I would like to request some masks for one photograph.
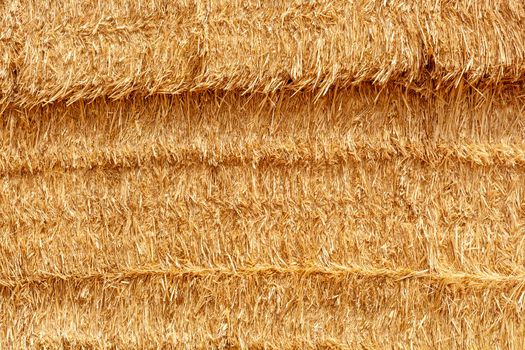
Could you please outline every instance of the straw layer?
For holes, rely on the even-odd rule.
[[[230,267],[208,271],[193,269],[185,275],[132,272],[125,280],[103,279],[47,282],[37,288],[17,289],[16,297],[6,292],[2,315],[16,314],[24,323],[3,319],[1,328],[5,338],[16,344],[55,348],[70,347],[169,348],[173,346],[197,348],[314,348],[387,347],[404,348],[408,346],[441,348],[460,347],[518,347],[522,345],[523,333],[520,300],[523,294],[523,285],[504,292],[487,289],[465,289],[428,280],[424,274],[399,280],[396,275],[405,276],[405,272],[377,273],[366,268],[335,274],[332,266],[327,274],[309,273],[307,269],[283,268],[239,269],[234,273]]]
[[[0,61],[3,98],[20,105],[30,106],[62,100],[72,101],[102,97],[120,98],[135,93],[146,95],[160,93],[175,94],[188,91],[221,90],[272,92],[283,89],[315,91],[321,95],[333,86],[344,87],[364,82],[399,84],[417,90],[429,90],[458,84],[462,81],[481,86],[493,86],[499,82],[521,82],[525,69],[525,35],[522,29],[525,17],[524,4],[508,0],[494,4],[489,1],[400,1],[273,1],[262,4],[258,1],[212,1],[190,0],[141,2],[126,0],[108,2],[92,1],[57,1],[9,0],[3,5],[6,9],[2,20],[6,29],[0,41],[5,49]]]

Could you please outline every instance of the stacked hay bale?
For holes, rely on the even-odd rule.
[[[0,295],[0,347],[11,348],[408,348],[521,348],[525,346],[525,112],[525,4],[515,0],[488,1],[384,0],[379,1],[99,0],[8,0],[0,3]]]

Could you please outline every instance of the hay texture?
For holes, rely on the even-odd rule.
[[[249,1],[221,0],[168,1],[6,0],[0,7],[0,349],[391,349],[523,349],[525,341],[525,4],[516,0],[486,1],[397,0],[365,1]]]

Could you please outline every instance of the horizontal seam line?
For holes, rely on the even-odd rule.
[[[115,282],[152,277],[165,278],[177,278],[188,277],[193,278],[214,277],[235,277],[268,276],[272,275],[306,277],[318,276],[333,277],[381,278],[399,282],[406,280],[422,280],[431,284],[452,285],[486,288],[502,288],[516,286],[525,286],[525,274],[513,275],[489,274],[478,274],[449,271],[430,272],[429,270],[391,269],[361,266],[344,266],[340,265],[324,266],[311,265],[307,266],[294,266],[256,265],[249,267],[228,267],[224,266],[211,268],[201,267],[189,267],[173,269],[147,268],[128,269],[122,271],[79,274],[65,274],[41,272],[29,277],[0,276],[0,286],[11,288],[56,282],[104,281]]]

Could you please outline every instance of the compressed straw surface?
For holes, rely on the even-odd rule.
[[[308,1],[255,1],[217,0],[137,1],[5,0],[0,7],[0,348],[83,349],[357,349],[361,348],[518,349],[525,347],[525,4],[516,0]]]

